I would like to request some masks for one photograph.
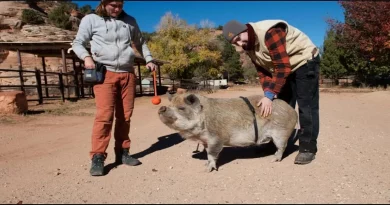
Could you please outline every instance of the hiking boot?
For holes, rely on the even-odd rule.
[[[307,152],[299,152],[295,159],[295,164],[308,164],[313,160],[315,159],[315,153]]]
[[[95,154],[92,159],[92,162],[90,172],[91,176],[102,176],[104,173],[104,162],[105,158],[103,154]]]
[[[139,160],[132,157],[131,156],[129,153],[129,149],[121,149],[121,151],[117,152],[116,153],[116,164],[123,164],[131,166],[135,166],[141,164],[141,162]]]

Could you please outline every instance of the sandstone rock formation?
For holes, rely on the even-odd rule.
[[[27,101],[26,96],[23,91],[9,91],[5,92],[0,92],[0,114],[19,114],[26,113],[28,110],[28,105]]]

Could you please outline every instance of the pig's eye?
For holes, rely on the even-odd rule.
[[[179,107],[178,108],[178,109],[183,111],[184,109],[185,111],[185,107],[181,106]]]

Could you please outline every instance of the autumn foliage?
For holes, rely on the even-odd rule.
[[[341,23],[331,19],[329,22],[333,29],[338,32],[341,36],[338,42],[338,45],[346,49],[355,49],[360,55],[360,56],[372,62],[377,65],[385,64],[389,64],[390,44],[390,2],[384,1],[340,1],[341,6],[345,9],[345,22]]]

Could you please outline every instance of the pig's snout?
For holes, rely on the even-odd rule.
[[[159,108],[158,112],[159,114],[164,113],[167,109],[167,107],[165,106],[163,106]]]

